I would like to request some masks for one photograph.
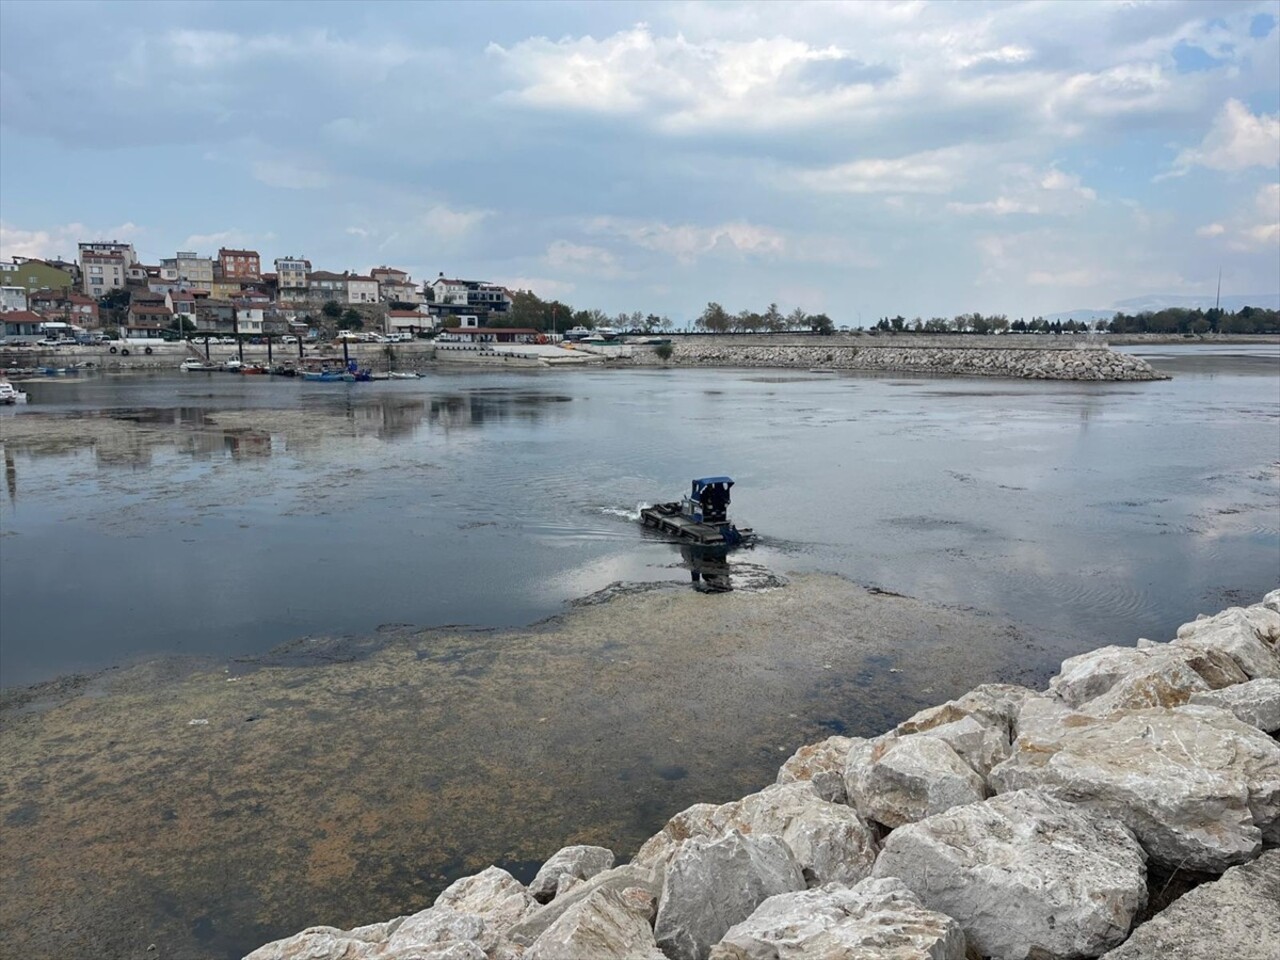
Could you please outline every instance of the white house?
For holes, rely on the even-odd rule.
[[[0,286],[0,312],[24,311],[28,310],[28,300],[27,291],[24,287],[16,286]]]
[[[263,333],[264,311],[262,305],[252,304],[242,301],[238,301],[235,307],[236,329],[239,334],[254,335],[259,335]]]
[[[379,285],[377,280],[370,276],[352,275],[347,276],[347,302],[352,304],[359,303],[379,303]]]

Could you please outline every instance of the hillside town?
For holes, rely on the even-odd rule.
[[[154,265],[141,262],[132,244],[113,240],[79,242],[77,260],[14,257],[0,263],[0,335],[9,344],[46,341],[163,340],[194,336],[294,336],[313,339],[343,330],[366,330],[371,335],[410,337],[455,325],[483,326],[490,322],[506,327],[516,296],[504,286],[485,281],[449,278],[442,272],[433,280],[418,283],[404,270],[382,265],[364,272],[315,269],[306,257],[278,256],[266,271],[258,251],[222,247],[215,257],[182,250]]]

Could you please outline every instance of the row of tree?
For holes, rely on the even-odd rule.
[[[1201,334],[1207,333],[1270,334],[1280,333],[1280,311],[1246,306],[1233,313],[1216,308],[1207,310],[1178,308],[1144,312],[1132,315],[1119,313],[1105,326],[1110,333]]]

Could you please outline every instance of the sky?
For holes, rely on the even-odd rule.
[[[382,264],[408,269],[417,280],[445,276],[494,281],[587,308],[660,313],[686,323],[714,299],[730,310],[800,307],[855,326],[886,316],[947,316],[974,311],[1026,317],[1152,295],[1213,295],[1220,269],[1224,294],[1276,294],[1280,280],[1280,2],[1116,2],[492,3],[38,2],[0,1],[0,256],[73,256],[79,239],[128,239],[147,264],[189,248],[214,256],[221,245],[310,258],[315,269],[366,271]]]

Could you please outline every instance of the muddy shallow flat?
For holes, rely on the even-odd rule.
[[[319,923],[347,926],[422,908],[452,879],[497,861],[523,876],[565,843],[597,843],[627,857],[673,813],[695,802],[729,800],[769,783],[791,750],[837,731],[871,735],[911,712],[990,680],[1040,682],[1049,668],[1048,654],[1009,623],[977,613],[869,591],[834,576],[807,574],[769,591],[707,595],[676,588],[623,592],[527,630],[395,632],[349,644],[313,641],[316,665],[298,665],[298,646],[260,662],[186,668],[167,660],[5,700],[0,731],[0,803],[4,856],[0,861],[0,955],[26,958],[88,956],[171,958],[236,957],[262,942]]]

